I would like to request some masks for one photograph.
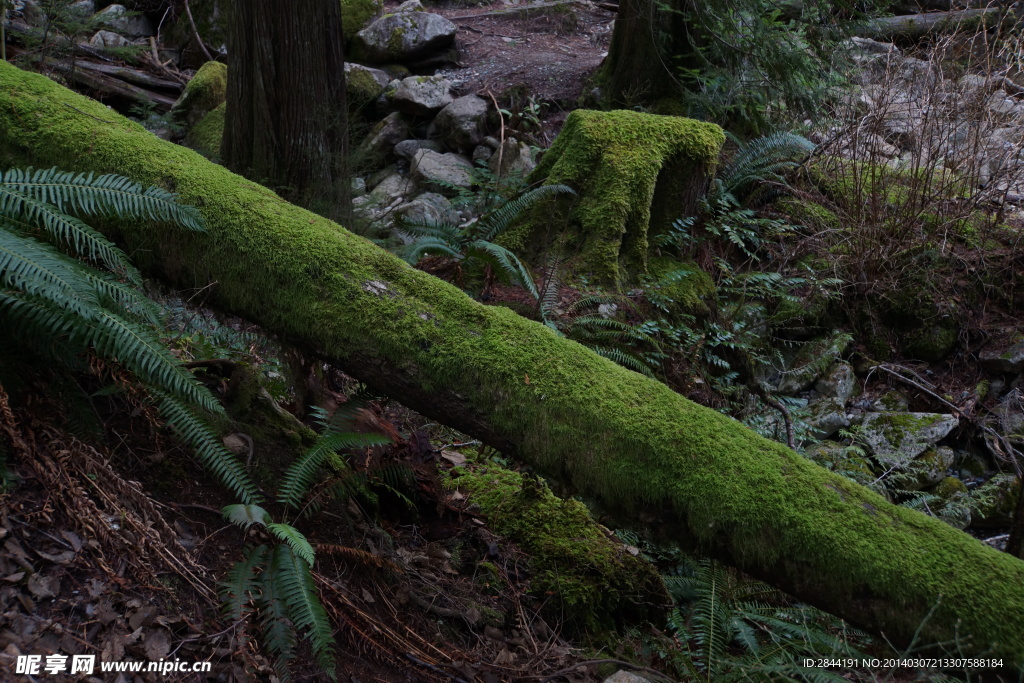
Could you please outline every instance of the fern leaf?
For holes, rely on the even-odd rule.
[[[510,277],[524,286],[535,299],[541,299],[532,275],[518,257],[509,250],[501,246],[488,241],[476,240],[470,244],[470,250],[474,251],[485,260],[494,263]]]
[[[83,341],[92,345],[98,355],[118,361],[154,387],[169,394],[177,396],[188,402],[215,413],[223,413],[223,408],[217,400],[169,351],[154,333],[111,312],[99,308],[93,326],[81,329]]]
[[[343,432],[325,434],[288,468],[278,492],[278,499],[285,505],[296,508],[300,506],[303,498],[313,484],[319,469],[329,455],[343,449],[354,448],[363,448],[390,443],[390,439],[379,435]]]
[[[483,241],[491,242],[508,229],[514,220],[525,211],[535,205],[544,198],[561,194],[576,195],[575,190],[565,185],[554,184],[540,186],[529,190],[505,202],[489,213],[481,218],[481,223],[486,225],[486,229],[480,236]]]
[[[0,215],[13,227],[23,233],[39,229],[49,234],[56,244],[64,245],[76,254],[84,257],[94,264],[100,264],[138,284],[141,278],[124,253],[104,236],[80,220],[63,213],[55,207],[26,196],[0,185]]]
[[[179,204],[177,195],[155,186],[146,187],[123,176],[112,174],[100,175],[66,172],[54,168],[34,170],[30,168],[25,170],[13,169],[0,176],[0,184],[39,201],[51,204],[61,211],[67,209],[81,215],[131,218],[171,222],[193,231],[205,231],[205,224],[201,214],[195,207]]]
[[[315,554],[313,548],[303,534],[294,527],[290,525],[282,523],[268,523],[267,528],[274,536],[288,544],[294,553],[312,566],[315,560]]]
[[[200,461],[223,485],[236,494],[244,504],[257,504],[260,499],[257,488],[236,458],[234,454],[226,449],[219,438],[206,423],[195,414],[194,410],[169,394],[156,391],[156,395],[160,397],[159,409],[170,425],[193,450]]]
[[[226,520],[246,530],[254,524],[259,524],[266,527],[270,522],[271,518],[268,512],[260,506],[253,504],[233,504],[222,507],[222,514]]]
[[[294,659],[297,645],[297,637],[296,630],[289,616],[289,608],[276,575],[281,570],[276,564],[276,551],[273,557],[260,576],[260,627],[267,649],[275,655],[274,668],[282,682],[291,680],[290,672],[288,667],[290,660]],[[275,546],[276,549],[286,546]]]
[[[83,276],[79,267],[76,263],[47,244],[0,229],[0,281],[14,289],[47,300],[60,307],[67,309],[87,321],[96,319],[99,314],[99,302],[95,295],[95,290]]]
[[[259,576],[267,562],[267,546],[261,545],[248,548],[243,559],[232,566],[221,585],[221,595],[223,612],[227,618],[236,621],[242,619],[250,610],[252,605],[261,594]]]
[[[275,547],[273,565],[273,578],[277,591],[288,607],[288,615],[297,630],[302,630],[311,644],[318,663],[331,678],[335,679],[335,664],[333,651],[335,646],[331,624],[318,596],[309,566],[303,558],[294,553],[290,545],[281,544]]]

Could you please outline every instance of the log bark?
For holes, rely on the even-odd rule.
[[[983,28],[992,28],[999,22],[1001,17],[1008,16],[1002,8],[988,8],[876,18],[851,27],[851,33],[857,36],[882,41],[889,41],[897,39],[915,40],[931,34],[952,32],[957,30],[974,31]]]
[[[646,528],[736,566],[900,646],[915,642],[915,653],[943,651],[929,644],[952,642],[945,652],[1001,659],[1003,673],[1024,666],[1024,563],[919,512],[891,505],[880,496],[822,468],[716,412],[694,404],[660,384],[622,368],[504,308],[484,306],[325,219],[291,205],[264,188],[228,172],[188,150],[154,138],[137,125],[45,79],[0,62],[0,166],[58,164],[70,170],[116,172],[173,189],[201,209],[209,225],[207,234],[186,234],[127,222],[103,230],[122,243],[146,270],[182,288],[207,287],[213,304],[260,323],[266,330],[305,347],[416,410],[447,423],[527,463],[601,506],[611,517],[634,528]]]

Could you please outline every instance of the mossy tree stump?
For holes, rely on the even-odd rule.
[[[577,190],[579,198],[570,215],[578,228],[576,270],[607,283],[618,283],[625,272],[646,271],[649,236],[667,228],[671,221],[692,212],[714,166],[724,139],[723,131],[716,125],[677,117],[667,117],[622,110],[607,112],[577,110],[570,114],[563,129],[533,174],[532,179],[546,179],[547,183],[564,183]]]

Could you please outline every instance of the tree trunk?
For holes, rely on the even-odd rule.
[[[343,45],[340,3],[336,0],[248,0],[234,3],[231,21],[226,119],[222,150],[223,163],[233,171],[278,190],[289,199],[331,218],[350,223],[351,195],[347,165],[347,117]]]
[[[618,12],[607,57],[598,75],[598,79],[605,91],[604,98],[615,106],[631,107],[635,105],[653,103],[662,98],[678,97],[683,88],[679,81],[679,68],[694,65],[684,61],[691,53],[690,35],[680,13],[684,8],[682,0],[671,0],[671,10],[658,9],[651,0],[620,0]],[[667,46],[661,38],[665,36],[670,36]]]
[[[698,406],[660,384],[624,369],[504,308],[484,306],[325,219],[298,208],[188,150],[157,139],[132,122],[41,77],[0,62],[0,166],[58,164],[70,170],[123,173],[141,182],[171,187],[201,209],[208,222],[208,234],[186,234],[130,221],[107,229],[148,270],[183,288],[206,288],[214,305],[245,317],[335,363],[354,376],[428,416],[451,425],[527,463],[596,503],[614,519],[632,528],[648,530],[729,563],[901,646],[915,643],[914,655],[942,651],[934,643],[947,642],[946,656],[982,656],[1001,660],[1002,672],[1024,666],[1024,563],[924,514],[892,505],[876,494],[818,466],[715,411]]]

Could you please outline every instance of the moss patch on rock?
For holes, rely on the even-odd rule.
[[[352,40],[356,33],[369,24],[371,20],[380,14],[383,9],[383,0],[340,0],[342,23],[342,31],[344,39],[347,43]]]
[[[226,103],[223,103],[210,112],[195,126],[188,132],[184,141],[185,146],[198,152],[208,159],[215,161],[220,161],[220,153],[225,121]]]
[[[196,73],[186,86],[184,91],[172,108],[171,113],[175,120],[190,128],[198,124],[206,115],[225,102],[227,90],[227,66],[219,62],[207,62]]]
[[[470,496],[470,501],[478,505],[492,530],[516,543],[529,555],[532,574],[531,589],[538,596],[552,595],[555,613],[567,616],[579,626],[590,630],[610,627],[626,614],[634,619],[650,611],[643,604],[671,602],[653,565],[627,551],[625,545],[613,539],[610,531],[596,523],[582,502],[557,498],[541,480],[489,464],[451,470],[445,481],[446,486],[457,487]]]
[[[563,183],[576,189],[580,195],[569,216],[579,225],[577,239],[579,250],[575,270],[610,284],[619,284],[623,269],[646,272],[649,233],[666,229],[671,221],[684,215],[694,206],[718,157],[724,138],[722,130],[716,125],[683,118],[659,116],[624,110],[608,112],[577,110],[570,114],[562,130],[531,176],[532,180],[544,179],[548,184]]]

